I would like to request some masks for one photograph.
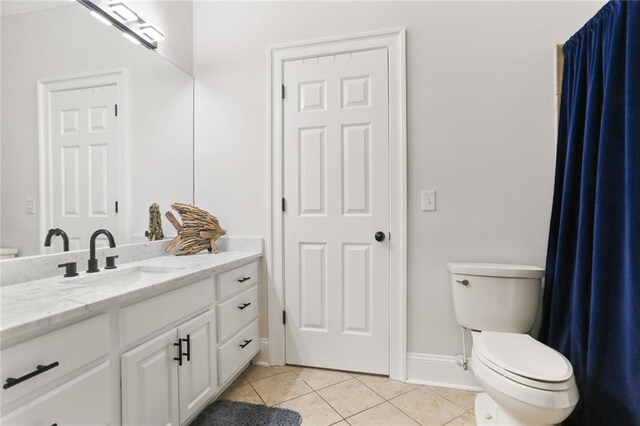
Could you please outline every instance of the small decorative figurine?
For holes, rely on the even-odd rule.
[[[157,203],[153,203],[149,208],[149,223],[147,231],[145,231],[145,236],[151,241],[155,241],[164,239],[164,236],[162,227],[161,214],[159,206]]]
[[[198,253],[206,249],[210,252],[217,253],[219,249],[215,241],[227,233],[222,229],[216,217],[205,211],[197,207],[185,204],[175,203],[170,206],[179,213],[183,223],[181,225],[171,211],[164,213],[167,218],[177,230],[178,234],[165,248],[166,253],[178,247],[174,255],[186,255]]]

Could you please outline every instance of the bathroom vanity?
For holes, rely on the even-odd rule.
[[[178,425],[187,423],[222,392],[246,367],[259,350],[259,335],[257,313],[261,249],[179,257],[162,256],[124,264],[114,270],[68,278],[59,276],[2,287],[0,336],[1,340],[2,423],[27,425],[82,424],[153,424]]]

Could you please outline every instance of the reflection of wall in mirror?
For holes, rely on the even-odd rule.
[[[2,199],[0,247],[18,247],[21,256],[41,253],[43,236],[38,226],[40,206],[36,206],[36,214],[26,214],[26,199],[38,199],[38,127],[36,81],[43,79],[114,69],[127,69],[126,94],[120,113],[126,119],[125,156],[129,177],[127,185],[128,197],[120,200],[120,213],[126,215],[125,223],[128,228],[121,243],[142,239],[146,228],[148,206],[156,201],[166,211],[174,201],[193,202],[193,79],[159,55],[129,42],[114,28],[101,25],[87,13],[86,9],[76,4],[2,17]]]

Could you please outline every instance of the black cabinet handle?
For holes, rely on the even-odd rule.
[[[188,334],[186,338],[187,339],[180,339],[186,342],[186,346],[187,350],[186,353],[184,353],[182,354],[186,356],[187,361],[190,361],[190,335]]]
[[[244,340],[244,343],[239,345],[240,347],[244,349],[247,346],[252,342],[252,339],[248,339],[250,340]]]
[[[243,310],[252,304],[249,302],[243,304],[239,306],[238,305],[238,309]]]
[[[7,389],[18,384],[36,376],[54,368],[60,365],[57,361],[47,365],[38,365],[35,370],[25,375],[18,378],[7,378],[6,382],[3,386],[3,389]]]
[[[249,280],[252,278],[250,277],[245,277],[238,279],[239,284],[240,283],[244,283],[244,282]]]
[[[182,366],[182,358],[183,354],[182,349],[182,343],[183,339],[178,339],[178,342],[173,344],[174,346],[178,347],[178,356],[173,358],[175,359],[174,360],[178,361],[179,366]]]

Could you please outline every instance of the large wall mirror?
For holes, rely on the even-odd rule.
[[[143,241],[148,222],[148,208],[153,203],[158,203],[162,211],[168,210],[172,202],[193,203],[193,78],[155,52],[130,42],[115,28],[104,25],[90,15],[87,9],[77,3],[67,1],[21,11],[3,9],[1,18],[2,88],[0,248],[9,253],[16,248],[18,257],[62,251],[60,238],[55,238],[52,247],[44,248],[45,233],[52,228],[62,228],[68,235],[71,250],[86,249],[92,232],[99,228],[110,229],[118,244]]]

